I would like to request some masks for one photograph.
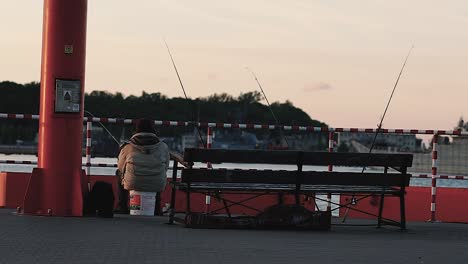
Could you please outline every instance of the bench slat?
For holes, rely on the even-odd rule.
[[[210,162],[214,164],[225,163],[239,163],[278,164],[297,164],[323,166],[329,165],[358,167],[363,166],[383,166],[403,168],[411,167],[413,156],[410,154],[391,154],[347,153],[310,152],[293,151],[237,150],[211,149],[185,149],[184,160],[188,162]]]
[[[298,172],[294,171],[276,170],[249,170],[227,169],[210,169],[199,168],[195,169],[182,169],[182,182],[188,182],[195,183],[199,182],[222,183],[253,183],[276,184],[296,184]],[[343,172],[327,172],[305,171],[301,173],[299,184],[322,185],[344,185],[379,186],[409,186],[410,174],[391,173],[393,174],[375,173]]]
[[[411,167],[412,165],[413,156],[410,154],[394,154],[360,153],[338,153],[334,152],[330,153],[326,152],[303,152],[303,165],[327,165],[359,167],[366,166],[377,166],[400,167]]]
[[[304,171],[303,174],[303,179],[302,183],[306,184],[321,185],[343,185],[348,186],[352,185],[371,186],[409,186],[410,179],[411,175],[409,174],[393,173],[389,174],[379,173],[371,173],[349,172],[326,172]]]
[[[224,183],[260,183],[283,184],[295,184],[297,172],[293,171],[279,170],[250,170],[228,169],[212,169],[198,168],[196,169],[183,169],[181,179],[182,182],[201,182]]]
[[[297,164],[298,160],[298,151],[273,151],[251,150],[236,150],[214,149],[200,149],[186,148],[184,154],[184,161],[191,162],[210,162],[214,164],[218,163],[248,163],[271,164]]]
[[[225,193],[234,192],[276,192],[295,193],[295,185],[281,184],[256,184],[234,183],[195,183],[190,186],[191,191],[206,191],[210,192],[219,190]],[[322,194],[332,193],[335,194],[359,194],[379,193],[392,194],[399,193],[401,189],[389,187],[362,186],[358,186],[350,185],[352,186],[329,185],[301,185],[301,192],[307,193]],[[178,185],[178,189],[186,190],[188,184],[182,183]]]

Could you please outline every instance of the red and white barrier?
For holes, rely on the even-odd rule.
[[[91,137],[92,127],[92,122],[87,121],[89,122],[85,123],[87,124],[86,129],[86,164],[91,163],[91,147],[92,141]],[[88,191],[91,191],[91,187],[90,180],[89,176],[91,175],[91,168],[90,166],[86,166],[86,173],[88,181],[87,185],[88,187]]]
[[[37,161],[28,161],[12,160],[0,160],[0,164],[14,164],[31,165],[37,165]]]
[[[431,215],[430,221],[436,221],[436,199],[437,179],[468,180],[468,176],[437,175],[438,166],[437,162],[438,158],[438,135],[451,135],[468,136],[468,132],[459,130],[432,130],[410,129],[398,129],[354,128],[333,128],[305,126],[296,126],[261,124],[216,123],[204,122],[178,121],[167,121],[155,120],[154,123],[159,126],[176,126],[180,127],[195,126],[207,128],[207,148],[211,148],[212,142],[212,128],[221,128],[256,129],[273,130],[277,129],[289,131],[308,132],[320,132],[329,134],[329,144],[328,151],[333,152],[334,143],[333,138],[335,132],[363,133],[405,134],[433,135],[432,166],[432,172],[431,176],[425,174],[413,175],[412,178],[431,178],[431,205],[430,209]],[[86,167],[86,173],[90,176],[90,167],[99,167],[116,168],[118,164],[95,164],[91,163],[91,134],[92,122],[123,124],[135,124],[138,119],[114,118],[84,117],[84,119],[87,123],[86,136],[86,163],[82,165]],[[35,120],[39,120],[39,115],[25,114],[14,114],[0,113],[0,119],[12,119]],[[0,160],[0,164],[13,164],[36,165],[37,161]],[[327,210],[331,210],[331,195],[327,194]],[[206,209],[208,210],[211,203],[209,195],[206,198]],[[328,171],[333,171],[333,167],[329,164]],[[211,169],[211,163],[206,165]]]
[[[117,168],[118,165],[116,164],[112,164],[96,163],[84,163],[86,164],[81,164],[85,167],[102,167],[113,168]]]
[[[29,161],[11,160],[0,160],[0,164],[7,164],[26,165],[37,165],[37,161]],[[83,163],[82,166],[85,167],[99,167],[116,168],[117,166],[117,164],[113,164],[95,163]]]
[[[92,141],[91,136],[92,126],[92,122],[87,121],[86,138],[86,163],[89,164],[91,163],[91,147]],[[90,171],[91,167],[87,165],[86,170],[86,175],[91,175]]]
[[[211,149],[212,145],[212,136],[213,136],[211,127],[208,127],[207,130],[207,142],[206,147],[207,149]],[[211,196],[207,195],[206,195],[205,199],[205,203],[206,207],[205,206],[205,211],[208,212],[210,211],[211,201]],[[207,164],[207,168],[212,168],[212,165],[209,161]]]
[[[450,175],[436,175],[435,178],[438,179],[443,179],[460,180],[468,180],[468,176],[464,176]],[[410,177],[415,178],[419,178],[432,179],[433,175],[421,174],[419,175],[413,175]]]
[[[328,152],[333,152],[334,142],[334,134],[333,132],[329,132],[329,139],[328,144],[329,142]],[[331,200],[332,198],[331,193],[328,193],[327,196],[327,211],[331,211]],[[328,172],[332,172],[333,171],[333,167],[332,165],[328,165]]]
[[[155,125],[164,126],[188,126],[193,125],[201,127],[222,128],[256,129],[271,130],[279,129],[288,131],[317,132],[338,132],[361,133],[378,133],[376,132],[387,134],[420,134],[431,135],[435,134],[442,135],[464,135],[468,136],[468,132],[459,130],[435,130],[413,129],[381,129],[379,130],[375,128],[339,128],[317,127],[309,126],[287,125],[254,124],[224,123],[197,122],[185,121],[167,121],[155,120]],[[114,118],[84,117],[84,122],[116,123],[114,124],[135,124],[138,119]],[[40,115],[22,114],[14,114],[0,113],[0,118],[9,119],[29,119],[38,120]]]
[[[430,221],[434,222],[435,220],[436,222],[436,196],[437,180],[436,182],[438,163],[437,165],[438,155],[438,151],[437,153],[438,147],[438,136],[437,134],[433,136],[432,144],[433,142],[432,159],[432,177],[431,186],[432,184],[431,191],[431,217]]]
[[[212,148],[213,138],[213,132],[210,126],[209,128],[208,126],[207,131],[207,142],[206,147],[207,149],[211,149]],[[210,162],[207,163],[207,168],[212,168],[212,166]]]
[[[0,113],[0,118],[7,119],[22,119],[33,120],[37,120],[39,119],[39,115],[25,114],[16,114]]]

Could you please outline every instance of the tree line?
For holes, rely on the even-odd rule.
[[[271,112],[272,110],[281,124],[294,125],[327,126],[326,124],[312,118],[301,109],[296,107],[290,102],[275,102],[271,104],[271,111],[269,107],[262,103],[263,99],[261,94],[257,91],[242,93],[237,97],[224,93],[203,97],[186,99],[181,97],[170,98],[160,93],[148,93],[143,91],[140,96],[131,95],[125,96],[119,92],[113,93],[105,91],[93,91],[85,94],[84,109],[97,117],[136,118],[147,118],[157,120],[188,121],[238,123],[262,123],[275,124],[275,120]],[[0,113],[20,113],[39,114],[40,83],[34,82],[22,84],[3,80],[0,84]],[[14,120],[1,120],[0,125],[0,144],[14,144],[16,140],[33,141],[38,130],[38,125],[36,121]],[[114,125],[108,124],[109,131],[117,138],[130,134],[133,128],[127,126],[123,129],[121,125]],[[171,136],[189,131],[194,128],[160,127],[159,132],[161,136]],[[257,134],[271,134],[271,131],[253,131]]]

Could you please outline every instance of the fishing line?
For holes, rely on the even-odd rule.
[[[120,147],[121,144],[120,143],[112,134],[99,120],[98,122],[101,126],[111,137]],[[84,112],[88,114],[92,117],[95,118],[95,116],[91,113],[88,111],[84,110]]]
[[[267,98],[265,93],[257,77],[253,71],[248,67],[244,67],[249,71],[250,71],[255,80],[261,91],[266,101],[270,111],[277,125],[279,122],[274,113],[269,102],[268,98]]]
[[[373,139],[371,146],[369,150],[369,153],[371,153],[375,144],[377,136],[378,136],[379,132],[381,132],[381,128],[388,109],[399,81],[404,69],[408,59],[414,47],[414,44],[410,49],[406,57],[399,74],[394,85],[392,92],[386,106],[379,124],[378,125],[377,130]],[[362,173],[363,171],[364,173],[365,168],[364,166]]]
[[[190,101],[188,97],[179,73],[174,60],[172,54],[168,45],[165,39],[163,39],[165,44],[167,48],[168,53],[170,57],[175,71],[179,81],[181,87],[183,91],[185,97],[187,101]],[[206,148],[206,145],[202,137],[200,129],[197,123],[196,128],[201,142],[204,148]],[[193,117],[195,117],[194,113],[192,113],[193,115]]]
[[[267,105],[280,131],[280,134],[283,138],[288,148],[289,148],[289,144],[286,138],[281,132],[281,128],[279,128],[279,122],[275,114],[264,91],[262,86],[254,72],[248,67],[245,67],[252,75],[253,76],[265,99],[267,103]]]
[[[369,154],[371,153],[375,145],[376,139],[380,132],[381,132],[381,128],[388,109],[392,99],[395,91],[407,62],[408,59],[414,47],[414,45],[413,44],[408,52],[400,71],[395,83],[393,89],[386,106],[379,124],[378,124],[376,133],[375,134],[371,145],[369,150]],[[347,207],[344,217],[342,222],[345,222],[346,219],[350,209]],[[366,166],[365,165],[360,173],[364,173]],[[352,202],[355,198],[355,195],[353,195],[351,199]]]

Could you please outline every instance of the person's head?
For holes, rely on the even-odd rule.
[[[135,130],[136,128],[135,133],[147,132],[148,133],[155,133],[155,126],[153,121],[145,118],[143,118],[138,120],[137,119]]]

